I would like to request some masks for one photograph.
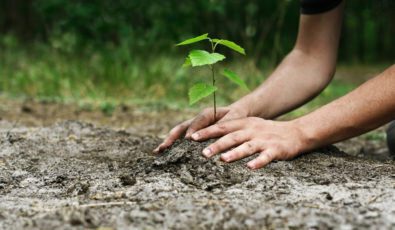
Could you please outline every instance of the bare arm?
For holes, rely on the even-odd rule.
[[[356,136],[378,127],[395,118],[395,64],[381,74],[345,96],[309,114],[295,120],[283,122],[266,120],[254,117],[234,120],[216,124],[196,132],[191,136],[195,140],[202,140],[217,137],[222,137],[203,150],[203,154],[207,157],[229,150],[221,155],[221,159],[227,162],[235,161],[259,152],[259,156],[247,164],[250,168],[254,169],[262,167],[274,160],[281,160],[290,159],[305,151],[309,150]]]
[[[254,91],[233,104],[231,106],[242,108],[248,110],[248,116],[256,116],[268,119],[278,116],[294,109],[310,100],[325,88],[334,75],[337,56],[337,52],[340,34],[343,10],[343,3],[333,10],[326,13],[315,15],[301,15],[298,35],[296,43],[294,48],[286,57],[269,78],[259,87]]]
[[[394,119],[395,119],[395,65],[392,66],[375,78],[370,80],[355,90],[343,97],[319,109],[312,113],[298,119],[295,122],[305,135],[305,146],[310,149],[333,143],[356,136],[376,128]]]

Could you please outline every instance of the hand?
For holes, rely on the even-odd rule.
[[[221,122],[228,121],[234,119],[243,118],[247,117],[248,113],[243,109],[239,108],[235,106],[230,106],[224,107],[217,108],[216,118],[214,120],[214,112],[213,108],[208,108],[204,109],[201,113],[194,118],[186,121],[176,126],[170,131],[168,135],[164,140],[153,152],[158,153],[169,147],[179,138],[180,138],[183,133],[186,133],[185,138],[190,138],[192,134],[201,129],[209,126],[217,122]]]
[[[203,155],[209,158],[216,154],[229,150],[221,155],[221,160],[228,162],[235,161],[247,157],[256,153],[261,153],[258,157],[246,164],[250,169],[257,169],[262,167],[275,160],[285,160],[293,158],[303,151],[307,150],[307,139],[304,134],[296,123],[291,121],[287,122],[273,121],[265,120],[261,118],[253,117],[249,117],[230,121],[222,122],[203,129],[192,134],[192,139],[198,141],[204,140],[217,137],[222,137],[203,150]],[[230,150],[233,146],[234,148]]]

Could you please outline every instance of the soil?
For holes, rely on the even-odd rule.
[[[249,170],[245,165],[248,159],[229,164],[221,162],[217,157],[206,159],[200,153],[208,143],[200,143],[181,139],[170,149],[158,156],[150,152],[160,142],[159,138],[134,123],[126,127],[92,124],[86,121],[59,121],[33,125],[25,121],[21,115],[16,122],[15,117],[8,115],[18,113],[10,111],[1,114],[0,129],[0,229],[95,229],[99,228],[116,229],[261,229],[339,229],[395,229],[395,163],[384,150],[384,142],[372,142],[356,139],[341,143],[338,147],[332,146],[305,154],[291,161],[275,162],[260,170]],[[165,130],[177,119],[161,123]],[[21,107],[13,106],[23,114]]]

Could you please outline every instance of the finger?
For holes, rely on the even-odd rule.
[[[185,138],[190,138],[192,134],[199,130],[208,126],[216,122],[216,120],[223,117],[229,110],[225,108],[220,108],[218,109],[216,114],[216,118],[214,118],[214,110],[211,108],[207,108],[194,119],[187,130]]]
[[[206,128],[200,130],[196,132],[191,136],[193,140],[197,141],[204,140],[217,137],[222,136],[240,129],[245,125],[246,120],[244,119],[239,119],[235,120],[227,121],[215,124]]]
[[[247,166],[251,169],[258,169],[265,166],[274,160],[275,160],[278,153],[273,151],[274,150],[265,150],[267,151],[263,151],[258,157],[251,161],[247,163]]]
[[[215,142],[213,143],[203,150],[203,155],[207,157],[210,157],[216,154],[224,151],[232,147],[239,145],[244,142],[249,140],[250,139],[250,135],[248,135],[248,133],[244,131],[237,131],[224,136],[219,139]]]
[[[262,149],[262,147],[260,143],[252,141],[248,141],[237,147],[221,155],[221,160],[222,160],[226,162],[232,162],[247,157],[256,153],[257,152]]]
[[[176,126],[170,131],[168,135],[158,147],[153,150],[154,153],[158,153],[162,151],[172,145],[182,134],[189,126],[192,120],[192,119],[185,121],[180,124]]]

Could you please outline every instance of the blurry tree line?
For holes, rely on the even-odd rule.
[[[172,52],[180,52],[173,49],[173,44],[185,38],[209,32],[212,36],[216,36],[236,41],[245,47],[249,56],[259,60],[267,58],[275,62],[279,61],[282,56],[291,49],[295,41],[298,24],[299,6],[299,0],[182,0],[43,0],[0,0],[0,38],[12,34],[20,44],[49,44],[53,47],[72,52],[78,52],[83,47],[90,47],[96,49],[103,47],[127,47],[133,53],[142,55]],[[395,0],[347,0],[343,33],[339,56],[341,61],[352,62],[393,62],[395,58]],[[143,51],[149,48],[149,52]]]

